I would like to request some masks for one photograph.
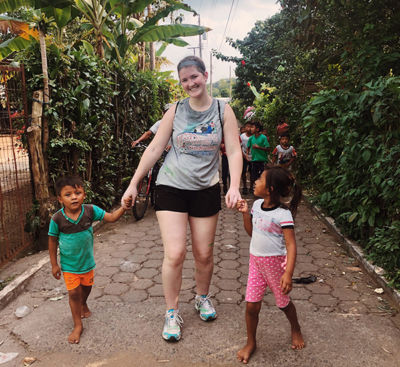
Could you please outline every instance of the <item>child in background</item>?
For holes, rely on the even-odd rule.
[[[283,133],[279,138],[280,144],[276,146],[276,147],[272,153],[273,155],[272,162],[274,165],[277,161],[277,164],[287,168],[289,168],[295,159],[297,154],[293,146],[289,145],[290,137],[288,133]]]
[[[292,349],[303,349],[305,345],[298,321],[295,307],[288,295],[292,288],[292,279],[296,258],[296,245],[293,216],[295,215],[301,196],[301,189],[296,183],[293,176],[287,169],[277,166],[267,166],[263,173],[255,183],[254,195],[262,198],[255,201],[250,214],[246,200],[240,200],[237,205],[238,210],[243,213],[244,228],[251,237],[250,250],[249,271],[246,294],[246,309],[247,343],[237,354],[238,360],[246,364],[256,348],[256,333],[261,305],[267,285],[274,294],[277,306],[284,312],[290,323],[292,340]],[[288,208],[281,202],[281,198],[289,196],[293,195]]]
[[[243,165],[241,178],[242,178],[243,191],[242,192],[244,196],[248,193],[247,184],[247,172],[251,173],[251,152],[249,155],[247,152],[247,146],[249,138],[252,136],[252,128],[253,124],[250,122],[246,122],[243,133],[240,134],[242,152],[243,156]]]
[[[251,165],[250,188],[252,191],[254,183],[260,176],[264,169],[265,164],[268,160],[268,151],[270,148],[270,146],[266,136],[261,133],[262,128],[261,123],[255,122],[252,127],[252,131],[251,131],[253,135],[249,138],[247,146],[248,148],[247,153],[250,154],[252,158]]]
[[[277,134],[278,137],[282,136],[284,133],[288,133],[289,131],[289,126],[286,121],[285,118],[282,118],[279,122],[276,128]]]
[[[83,204],[86,195],[81,178],[74,176],[66,176],[58,179],[56,183],[56,192],[58,200],[63,207],[51,218],[49,229],[49,252],[53,275],[56,279],[60,279],[62,270],[68,293],[70,306],[74,324],[74,328],[67,341],[72,344],[78,344],[83,330],[82,318],[90,317],[91,313],[87,305],[87,299],[91,291],[93,283],[95,263],[93,253],[93,232],[92,223],[103,219],[107,222],[116,222],[126,210],[122,207],[111,213],[106,212],[95,205]],[[57,261],[57,244],[60,248],[60,260],[61,270]]]

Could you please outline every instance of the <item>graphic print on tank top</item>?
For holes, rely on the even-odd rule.
[[[178,135],[176,140],[177,144],[177,149],[182,153],[194,155],[211,155],[215,154],[215,151],[219,149],[219,139],[218,134],[216,129],[216,125],[214,121],[210,121],[197,124],[190,123],[188,127],[180,134]]]

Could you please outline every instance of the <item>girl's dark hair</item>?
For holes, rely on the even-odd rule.
[[[206,72],[206,68],[204,63],[202,59],[196,56],[191,55],[193,56],[188,56],[182,59],[178,64],[177,69],[179,75],[180,70],[185,67],[195,66],[198,70],[200,72],[203,74]]]
[[[265,169],[267,173],[266,178],[266,186],[269,191],[271,203],[274,205],[279,205],[283,207],[287,208],[284,204],[281,203],[281,197],[286,197],[290,195],[293,195],[291,200],[289,204],[289,209],[292,213],[293,217],[296,215],[298,206],[302,196],[302,191],[301,187],[297,183],[293,175],[290,171],[285,168],[278,166],[266,165]]]
[[[78,176],[63,176],[59,178],[58,178],[55,184],[56,195],[60,197],[61,191],[65,186],[80,187],[84,187],[84,184],[82,179]]]

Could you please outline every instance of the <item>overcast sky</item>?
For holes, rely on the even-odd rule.
[[[209,72],[210,70],[210,50],[216,49],[228,56],[239,56],[238,52],[227,44],[225,40],[227,36],[235,40],[245,38],[248,32],[250,32],[257,20],[264,20],[279,12],[280,7],[275,0],[187,0],[183,1],[197,11],[200,15],[201,25],[206,26],[213,29],[207,35],[207,39],[202,41],[202,57]],[[170,44],[163,53],[174,65],[164,66],[161,70],[173,70],[175,78],[177,78],[176,67],[179,61],[184,57],[188,55],[193,55],[194,50],[189,48],[190,47],[199,47],[199,37],[186,37],[183,39],[191,45],[184,47],[178,47]],[[212,81],[215,82],[223,78],[229,78],[229,66],[232,65],[231,69],[232,77],[234,77],[235,64],[220,61],[213,57],[212,66]],[[182,12],[184,15],[183,23],[190,24],[198,24],[198,16],[194,17],[192,13],[186,12]],[[199,48],[195,49],[197,57],[199,55]],[[229,18],[230,9],[231,13]]]

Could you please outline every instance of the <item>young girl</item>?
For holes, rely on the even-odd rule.
[[[256,348],[256,332],[261,304],[265,291],[268,285],[274,294],[277,306],[284,312],[291,325],[292,349],[302,349],[305,345],[298,321],[295,307],[288,295],[292,288],[292,276],[294,271],[296,256],[296,246],[293,217],[296,212],[298,204],[301,198],[301,189],[296,183],[293,176],[287,169],[277,166],[267,166],[255,184],[254,195],[262,198],[255,201],[250,214],[246,200],[240,200],[237,205],[238,210],[243,213],[244,226],[247,233],[251,236],[249,270],[246,294],[246,309],[247,343],[237,354],[238,360],[246,364]],[[293,195],[288,208],[281,203],[281,198]]]

